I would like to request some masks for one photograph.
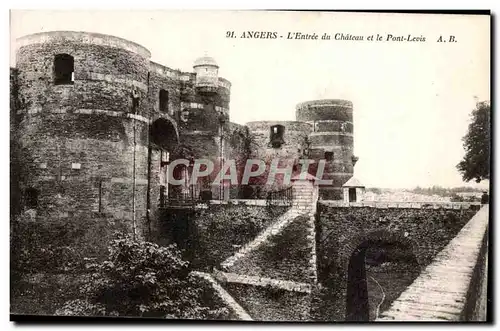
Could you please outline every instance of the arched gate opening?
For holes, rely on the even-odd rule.
[[[418,262],[413,250],[413,245],[408,241],[400,241],[388,238],[389,239],[369,239],[362,242],[355,248],[350,257],[347,269],[346,310],[345,321],[365,321],[374,320],[383,310],[387,309],[391,302],[397,298],[404,288],[416,278],[420,270]]]

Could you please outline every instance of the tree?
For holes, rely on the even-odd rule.
[[[465,153],[463,160],[457,165],[457,168],[462,175],[463,181],[468,182],[473,179],[478,183],[482,180],[489,179],[490,175],[490,101],[484,101],[476,103],[476,107],[472,112],[471,116],[472,120],[469,125],[467,134],[463,138]]]

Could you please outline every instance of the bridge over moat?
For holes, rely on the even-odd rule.
[[[336,309],[332,313],[335,319],[340,319],[345,316],[346,320],[370,320],[369,279],[373,279],[377,284],[381,278],[385,286],[393,288],[385,291],[385,307],[403,291],[435,257],[472,217],[477,211],[473,209],[429,209],[352,207],[348,208],[326,206],[319,203],[316,226],[318,242],[318,267],[319,281],[335,294]],[[397,271],[381,271],[390,266],[397,266]],[[384,290],[374,287],[371,292],[379,292]],[[380,303],[371,302],[372,305]]]
[[[483,207],[481,214],[476,215],[477,207],[449,205],[430,208],[349,207],[333,206],[318,200],[314,177],[304,181],[293,181],[294,192],[292,208],[265,228],[252,240],[234,250],[231,256],[213,265],[213,281],[220,283],[227,292],[249,316],[257,320],[372,320],[385,316],[394,302],[424,274],[426,269],[437,258],[444,259],[441,253],[452,241],[454,250],[460,250],[461,243],[452,240],[458,237],[466,224],[479,217],[487,224],[487,207]],[[468,288],[472,280],[483,277],[472,274],[472,269],[470,277],[461,277],[457,282]],[[475,226],[472,230],[477,232],[474,238],[483,238],[485,228]],[[456,302],[455,309],[465,309],[467,300]],[[480,258],[473,254],[468,258],[473,263]],[[227,208],[239,202],[235,199]],[[436,320],[444,315],[435,315]],[[425,300],[423,293],[422,298],[414,300]],[[428,314],[422,317],[429,319]]]

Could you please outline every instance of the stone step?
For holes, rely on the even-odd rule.
[[[302,214],[302,212],[292,207],[289,211],[279,217],[277,221],[267,228],[260,233],[255,239],[248,243],[244,246],[236,253],[221,263],[221,267],[225,270],[233,265],[238,260],[245,255],[256,249],[266,242],[272,237],[278,234],[289,224],[297,217]]]
[[[210,283],[217,294],[224,303],[230,307],[237,316],[239,320],[249,321],[253,320],[249,314],[240,306],[228,292],[219,285],[211,275],[203,272],[194,271],[190,274],[202,278],[206,280]]]
[[[217,277],[221,281],[232,283],[238,283],[251,285],[264,287],[266,286],[270,286],[274,288],[285,289],[283,290],[291,291],[307,293],[311,293],[312,288],[311,284],[305,283],[301,283],[292,281],[262,277],[246,275],[224,272],[217,271]]]

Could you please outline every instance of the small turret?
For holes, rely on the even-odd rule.
[[[204,56],[197,59],[194,63],[193,68],[196,75],[196,88],[201,92],[216,92],[218,85],[218,70],[219,68],[216,62],[213,58],[208,56]]]

